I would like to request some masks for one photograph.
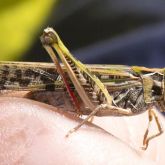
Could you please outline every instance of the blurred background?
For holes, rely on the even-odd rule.
[[[0,60],[34,61],[41,61],[45,62],[51,61],[49,57],[43,48],[40,42],[39,37],[46,26],[54,27],[66,45],[75,56],[80,60],[85,63],[115,64],[136,65],[151,67],[165,67],[165,0],[83,0],[13,0],[0,0]]]

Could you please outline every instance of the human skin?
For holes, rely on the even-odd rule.
[[[46,165],[63,164],[72,165],[77,164],[84,165],[88,164],[92,165],[109,164],[113,165],[128,164],[126,165],[157,164],[161,165],[165,163],[164,151],[165,145],[165,135],[163,134],[151,141],[147,150],[145,151],[141,150],[142,142],[144,133],[147,126],[148,120],[147,112],[136,116],[128,117],[95,117],[93,123],[95,124],[88,123],[84,125],[76,132],[72,134],[67,138],[65,136],[69,130],[77,125],[81,120],[80,118],[49,105],[23,98],[9,97],[1,97],[0,100],[0,164],[3,165]],[[164,118],[158,113],[159,118],[163,126],[165,125]],[[154,127],[152,131],[157,131],[156,127]]]

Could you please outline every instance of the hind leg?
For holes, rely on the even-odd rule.
[[[149,141],[158,136],[162,134],[163,132],[163,128],[162,128],[158,117],[152,108],[151,107],[148,111],[148,117],[149,119],[148,126],[145,132],[143,140],[143,145],[142,149],[145,150],[147,149],[149,142]],[[148,137],[149,130],[150,128],[151,122],[153,119],[154,117],[158,130],[159,131],[155,134]]]

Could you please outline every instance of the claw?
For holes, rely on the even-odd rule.
[[[139,147],[143,150],[146,150],[148,147],[147,143],[145,146]]]

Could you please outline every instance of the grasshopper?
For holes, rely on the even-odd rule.
[[[121,116],[125,115],[129,116],[138,114],[148,110],[149,118],[149,123],[143,141],[144,149],[146,149],[149,141],[163,132],[158,119],[153,109],[153,106],[157,105],[162,112],[164,109],[164,69],[155,68],[151,69],[143,67],[133,67],[118,65],[85,65],[85,66],[78,61],[69,53],[74,60],[72,60],[70,65],[72,70],[76,70],[73,67],[74,62],[77,70],[73,73],[92,103],[96,108],[100,105],[101,108],[95,114],[91,114],[91,117],[95,115],[100,116],[107,116],[111,115],[116,116]],[[0,62],[0,90],[25,90],[34,92],[34,99],[35,97],[35,90],[37,96],[40,91],[54,91],[58,101],[54,106],[59,106],[59,101],[58,97],[63,97],[67,101],[62,102],[67,111],[85,115],[90,115],[94,109],[90,109],[86,103],[81,98],[81,93],[77,93],[74,86],[74,80],[72,81],[67,73],[67,67],[59,65],[56,58],[57,69],[53,64],[48,63],[16,62]],[[158,127],[158,133],[150,137],[147,137],[151,120],[154,117]],[[52,55],[54,58],[54,49],[52,44],[48,44],[52,36],[47,36],[45,37],[41,37],[44,45]],[[63,44],[56,33],[51,28],[50,31],[58,39],[63,47],[58,47],[67,54],[69,52]],[[68,87],[73,104],[72,105],[68,99],[66,93],[62,94],[67,86],[63,81],[63,76]],[[105,90],[106,96],[109,95],[113,102],[107,103],[112,107],[104,107],[107,102],[103,100]],[[102,92],[102,87],[107,88]],[[73,105],[76,109],[76,111],[73,110]],[[125,113],[131,111],[131,113],[127,114]],[[82,101],[85,103],[83,107]],[[103,84],[99,86],[96,84]],[[95,79],[97,82],[95,85]],[[67,102],[65,106],[64,102]],[[69,132],[75,132],[73,130]],[[60,72],[62,73],[60,77]],[[87,118],[84,122],[88,120]]]
[[[99,75],[95,74],[85,65],[76,59],[74,57],[69,51],[63,43],[56,32],[51,28],[46,28],[43,33],[41,37],[41,41],[44,47],[56,65],[58,72],[61,76],[74,105],[77,110],[76,112],[84,115],[88,115],[82,122],[68,132],[67,136],[76,131],[86,122],[94,116],[129,116],[136,115],[145,111],[148,110],[149,123],[143,138],[143,149],[147,149],[150,140],[158,136],[163,133],[163,130],[156,114],[154,111],[154,106],[158,106],[161,111],[165,111],[165,69],[153,68],[153,69],[142,67],[134,66],[129,68],[125,71],[126,75],[122,75],[123,72],[119,70],[117,71],[113,69],[109,69],[109,75],[107,74],[108,82],[103,83],[100,78],[104,79],[103,76],[99,77]],[[151,122],[154,117],[158,128],[158,132],[153,135],[148,137],[148,134]],[[65,68],[69,78],[69,80],[65,75],[59,63],[57,56],[59,57]],[[71,81],[75,89],[74,92],[71,88],[69,81]],[[79,99],[83,102],[83,108],[80,108]]]
[[[48,63],[26,62],[22,62],[0,61],[0,96],[10,95],[10,91],[29,91],[31,92],[23,96],[25,97],[39,101],[45,102],[55,106],[61,108],[66,111],[75,113],[75,110],[71,101],[66,92],[65,86],[63,82],[61,77],[57,71],[57,68],[55,68],[53,63]],[[130,73],[130,67],[126,66],[118,65],[87,65],[86,63],[86,67],[101,80],[104,85],[105,85],[109,92],[114,90],[117,86],[117,91],[119,90],[119,85],[122,90],[124,81],[125,83],[125,87],[130,88],[128,87],[135,86],[141,86],[136,77],[133,77]],[[110,79],[115,76],[116,80],[122,81],[122,84],[115,86],[114,82]],[[63,72],[68,79],[65,67],[61,65]],[[69,84],[73,90],[75,90],[73,84],[69,79]],[[86,114],[88,112],[82,111]],[[51,99],[52,97],[57,99]],[[81,104],[80,97],[79,99],[80,103]],[[84,109],[80,106],[79,108]],[[121,79],[116,78],[118,77]]]
[[[70,112],[74,112],[74,108],[68,97],[66,92],[65,91],[65,86],[63,82],[61,77],[57,71],[57,68],[55,68],[53,63],[48,63],[26,62],[17,62],[5,61],[1,61],[0,64],[0,95],[3,96],[10,94],[10,91],[29,91],[31,92],[26,95],[23,96],[26,97],[39,101],[45,102],[60,108],[62,107],[65,110]],[[130,80],[130,74],[126,71],[130,68],[126,66],[106,65],[86,65],[93,73],[93,74],[97,75],[104,84],[106,84],[107,88],[111,86],[112,88],[112,82],[109,82],[109,76],[117,75],[121,75],[125,80],[129,81]],[[50,94],[57,98],[53,100],[59,100],[57,101],[53,101],[52,99],[48,99],[48,97],[46,96]],[[64,66],[61,66],[66,77],[67,75],[66,70]],[[74,88],[71,82],[69,80],[69,84],[74,91]],[[132,84],[132,81],[129,85],[127,82],[127,86]],[[59,97],[63,97],[63,99],[58,99]],[[134,78],[132,77],[131,77],[132,80]],[[66,102],[67,104],[64,103]]]

